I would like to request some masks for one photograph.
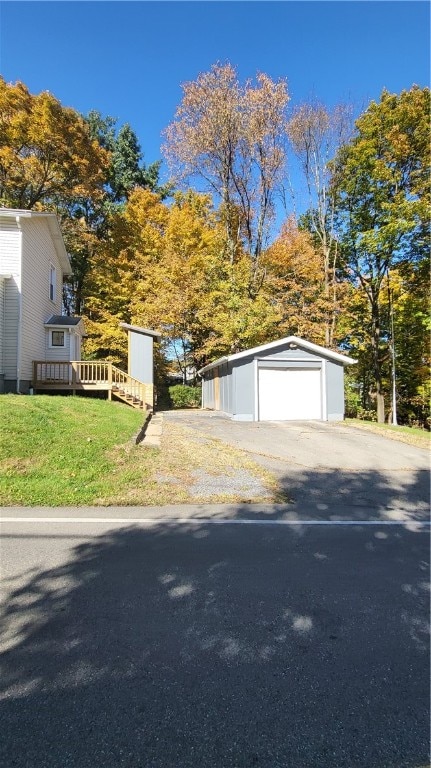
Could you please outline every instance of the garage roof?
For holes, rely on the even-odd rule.
[[[305,350],[346,365],[357,363],[357,360],[351,358],[318,345],[314,344],[296,336],[290,336],[250,349],[228,356],[220,358],[199,370],[197,374],[201,375],[209,370],[218,366],[224,363],[238,360],[242,358],[268,351],[287,344],[295,345]]]

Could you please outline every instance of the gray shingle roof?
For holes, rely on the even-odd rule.
[[[45,325],[64,326],[69,327],[78,325],[82,318],[80,317],[74,316],[52,315],[45,323]]]

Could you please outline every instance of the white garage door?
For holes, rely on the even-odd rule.
[[[275,420],[322,419],[321,374],[320,369],[300,369],[260,368],[259,373],[259,420]]]

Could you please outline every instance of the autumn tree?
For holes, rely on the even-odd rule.
[[[269,295],[272,305],[276,307],[279,315],[277,326],[278,335],[297,335],[319,344],[325,344],[325,329],[326,307],[324,291],[324,269],[320,255],[309,232],[299,229],[293,215],[284,224],[280,234],[263,255],[262,263],[267,273],[265,292]]]
[[[97,250],[103,247],[103,243],[110,235],[111,224],[118,210],[136,187],[145,188],[164,197],[170,192],[169,188],[159,184],[160,160],[146,167],[136,134],[127,123],[117,130],[117,120],[110,116],[103,117],[99,112],[92,110],[84,119],[91,137],[107,154],[108,158],[103,183],[103,194],[97,197],[84,195],[73,199],[57,211],[61,219],[66,241],[70,251],[73,273],[65,288],[65,305],[68,312],[80,314],[84,311],[86,298],[88,291],[87,282]]]
[[[294,151],[300,162],[306,184],[308,201],[308,210],[306,215],[302,217],[302,225],[312,233],[322,261],[323,273],[324,299],[326,303],[325,317],[323,319],[325,333],[323,341],[327,347],[334,347],[336,324],[339,307],[337,271],[340,266],[339,260],[340,254],[335,222],[336,202],[335,191],[331,183],[331,163],[336,153],[349,137],[351,120],[349,107],[338,106],[331,111],[318,102],[309,104],[305,104],[295,109],[288,123],[288,134]]]
[[[23,83],[9,84],[0,77],[0,204],[10,207],[51,210],[57,214],[71,260],[73,275],[65,285],[63,296],[64,310],[69,314],[82,312],[86,294],[86,284],[95,254],[101,243],[109,234],[110,220],[117,206],[122,204],[135,186],[151,189],[163,196],[170,191],[159,183],[160,161],[147,166],[143,163],[141,150],[136,135],[128,124],[116,130],[116,120],[110,117],[103,118],[96,110],[84,117],[74,110],[64,106],[48,91],[33,96]]]
[[[181,369],[198,364],[202,340],[206,332],[199,321],[198,310],[205,298],[214,253],[219,250],[217,222],[209,199],[191,192],[186,194],[178,193],[169,208],[156,194],[137,188],[130,195],[124,209],[116,214],[110,240],[98,256],[92,276],[92,292],[87,301],[89,339],[86,351],[95,356],[116,355],[117,361],[124,350],[124,340],[119,329],[119,322],[124,321],[161,329],[170,354],[177,357]]]
[[[208,73],[200,74],[196,81],[183,84],[183,99],[176,112],[175,119],[165,131],[166,139],[164,150],[173,173],[179,180],[202,180],[219,203],[224,225],[228,259],[232,265],[241,252],[243,242],[254,261],[253,278],[257,272],[259,259],[265,243],[271,218],[274,212],[274,195],[283,173],[285,160],[284,141],[286,121],[285,112],[288,101],[287,87],[284,80],[275,82],[263,74],[258,74],[255,86],[249,81],[241,86],[234,68],[229,64],[215,64]]]
[[[380,422],[385,419],[383,368],[388,352],[387,338],[382,328],[382,286],[389,269],[409,263],[417,263],[429,257],[430,152],[429,135],[430,91],[415,86],[399,95],[383,92],[379,103],[372,102],[366,111],[356,122],[357,135],[338,153],[336,165],[336,180],[338,195],[339,225],[350,277],[364,293],[370,308],[370,330],[369,337],[377,407],[377,417]]]
[[[137,188],[123,207],[116,210],[112,215],[110,225],[110,236],[101,242],[94,256],[87,286],[84,314],[88,336],[85,346],[85,353],[91,357],[110,359],[118,363],[125,360],[126,352],[126,338],[119,326],[119,322],[135,322],[143,325],[142,318],[135,317],[131,310],[131,302],[141,296],[152,271],[156,268],[161,258],[164,233],[169,212],[158,196],[148,191]],[[153,325],[148,317],[148,325]],[[159,326],[159,318],[155,326]]]
[[[249,260],[246,254],[239,255],[233,265],[224,257],[224,230],[210,197],[190,191],[175,194],[169,207],[155,195],[145,190],[135,189],[123,209],[116,214],[110,238],[95,259],[86,306],[86,325],[89,336],[86,343],[86,352],[93,356],[121,360],[125,350],[125,340],[119,328],[120,321],[161,329],[167,355],[176,361],[183,375],[188,368],[198,369],[218,355],[232,353],[266,340],[274,331],[279,315],[263,291],[255,298],[249,293]]]
[[[108,161],[106,153],[90,136],[84,120],[75,110],[65,107],[49,92],[32,95],[23,83],[9,84],[0,77],[0,203],[5,206],[28,209],[56,204],[61,200],[100,194]]]
[[[188,368],[198,369],[202,361],[202,352],[209,330],[202,321],[199,313],[210,292],[217,254],[222,248],[221,232],[215,216],[209,196],[188,191],[187,193],[176,193],[172,204],[169,208],[158,260],[149,267],[141,285],[141,291],[136,293],[131,305],[133,316],[151,324],[156,324],[162,329],[168,354],[175,359],[184,378]]]

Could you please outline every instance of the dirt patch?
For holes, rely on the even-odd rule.
[[[226,444],[216,438],[205,436],[188,427],[171,422],[165,418],[159,448],[136,446],[130,443],[126,446],[117,446],[111,458],[122,473],[133,473],[134,479],[126,490],[115,495],[98,499],[97,503],[107,505],[113,504],[154,505],[208,502],[245,503],[252,500],[256,502],[287,501],[286,494],[280,496],[277,482],[273,474],[261,467],[244,452]]]
[[[37,458],[33,457],[22,458],[12,457],[11,458],[3,459],[0,463],[0,471],[5,474],[12,474],[25,475],[34,470],[42,463]]]

